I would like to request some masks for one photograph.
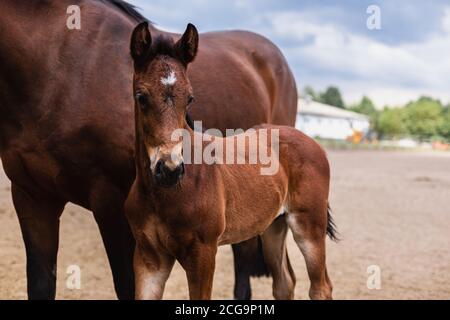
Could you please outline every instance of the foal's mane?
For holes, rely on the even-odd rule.
[[[99,1],[110,5],[114,7],[126,15],[132,18],[138,22],[142,22],[146,21],[152,23],[140,13],[136,10],[138,8],[137,7],[125,1],[121,0],[97,0]]]

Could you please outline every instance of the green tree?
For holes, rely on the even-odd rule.
[[[363,96],[363,97],[359,103],[351,106],[348,108],[349,110],[369,116],[371,124],[371,128],[376,131],[376,128],[378,120],[379,112],[375,107],[371,99],[366,96]]]
[[[450,142],[450,111],[447,109],[446,109],[441,126],[439,129],[439,132],[442,137],[449,142]]]
[[[333,86],[329,86],[326,90],[325,92],[320,93],[319,98],[319,102],[320,102],[334,106],[341,108],[345,108],[345,105],[340,92],[338,88]]]
[[[417,101],[409,103],[405,108],[406,114],[406,119],[405,123],[409,133],[421,140],[430,139],[440,134],[444,125],[444,109],[440,101],[427,97],[420,97]]]
[[[371,99],[366,96],[363,96],[363,97],[359,103],[351,106],[350,105],[349,110],[371,116],[372,114],[377,113],[377,111]]]
[[[377,128],[379,133],[384,137],[396,138],[409,132],[406,127],[405,120],[406,115],[405,113],[405,109],[401,108],[385,108],[380,114],[377,123]]]
[[[305,86],[303,92],[305,96],[306,97],[310,97],[312,100],[317,101],[318,99],[317,95],[314,89],[310,86]]]

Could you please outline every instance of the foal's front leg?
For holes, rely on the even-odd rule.
[[[175,258],[165,253],[154,251],[144,253],[137,245],[136,247],[134,257],[135,289],[135,296],[137,300],[160,300],[163,296],[165,285],[175,262]]]
[[[190,298],[192,300],[211,300],[214,271],[215,269],[215,259],[217,251],[217,243],[211,244],[195,243],[185,253],[184,257],[180,259],[180,263],[186,272],[188,282]]]

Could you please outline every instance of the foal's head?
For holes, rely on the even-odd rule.
[[[167,37],[159,37],[153,42],[146,22],[138,25],[133,32],[131,42],[131,54],[134,61],[135,70],[134,77],[134,88],[137,132],[145,148],[142,152],[146,152],[150,165],[152,176],[159,185],[168,187],[177,184],[184,172],[184,167],[182,155],[182,144],[171,140],[172,134],[175,130],[186,126],[185,122],[187,109],[193,100],[192,88],[186,73],[188,64],[193,61],[196,55],[198,46],[198,32],[193,25],[189,24],[183,36],[178,42],[174,43],[172,39]]]

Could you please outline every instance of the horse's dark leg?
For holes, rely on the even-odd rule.
[[[258,237],[256,237],[240,243],[232,245],[234,256],[235,285],[234,290],[234,298],[238,300],[250,300],[251,298],[250,276],[268,276],[269,274],[267,267],[264,260],[263,251],[261,241]]]
[[[123,195],[113,188],[106,187],[94,193],[94,197],[92,207],[96,221],[98,225],[108,258],[112,272],[115,289],[117,296],[120,300],[130,300],[134,299],[135,289],[134,285],[133,256],[135,243],[123,210]]]
[[[65,203],[59,200],[46,198],[42,197],[42,194],[36,194],[27,191],[12,183],[12,193],[14,205],[17,213],[21,228],[26,250],[27,264],[27,282],[28,298],[34,300],[55,299],[56,289],[56,268],[59,234],[59,219],[64,207]]]
[[[246,253],[247,249],[245,241],[244,243],[234,244],[232,246],[234,257],[234,271],[235,275],[234,298],[237,300],[251,300],[251,291],[250,276],[249,263],[252,263],[252,261],[248,261]],[[255,241],[252,239],[248,241]]]

